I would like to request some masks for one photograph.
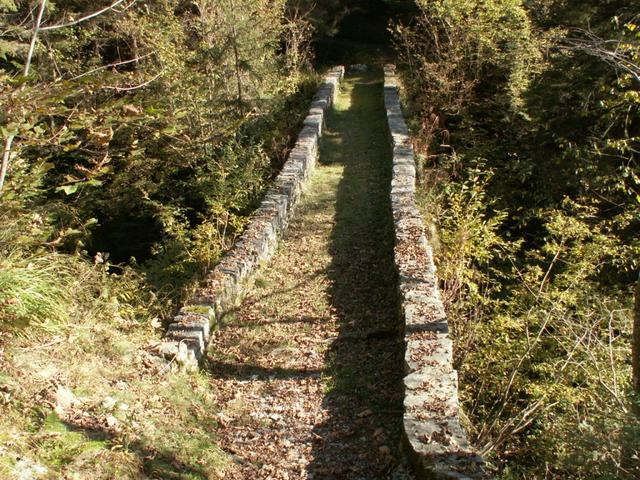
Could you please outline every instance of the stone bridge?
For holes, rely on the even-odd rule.
[[[388,165],[379,168],[390,170],[386,187],[392,220],[394,278],[396,297],[389,307],[395,312],[399,327],[388,326],[366,331],[363,335],[352,333],[330,338],[326,341],[354,342],[379,336],[401,345],[404,352],[404,364],[386,366],[399,373],[398,391],[403,389],[402,413],[398,420],[399,442],[403,444],[402,453],[412,466],[403,478],[485,478],[482,459],[476,455],[460,422],[460,409],[457,390],[457,374],[452,365],[452,341],[449,337],[447,319],[440,297],[433,256],[415,200],[415,183],[416,169],[411,141],[401,108],[399,91],[394,67],[388,64],[384,69],[384,108],[386,112],[388,142],[382,158],[388,158]],[[289,226],[312,177],[328,117],[338,97],[345,72],[344,66],[329,71],[312,102],[303,127],[286,163],[240,238],[208,275],[203,284],[170,324],[160,351],[172,366],[195,369],[206,355],[212,336],[224,337],[228,317],[234,314],[252,288],[257,273],[268,266]],[[309,470],[308,478],[371,478],[348,473],[344,468],[327,475],[327,465]],[[354,415],[356,424],[373,413],[366,409]],[[393,455],[393,450],[383,445],[379,450],[380,456]],[[325,431],[312,424],[316,436],[323,436]],[[372,430],[371,438],[378,436],[381,429]],[[329,451],[331,446],[325,446],[323,452]],[[358,471],[366,472],[366,466]]]

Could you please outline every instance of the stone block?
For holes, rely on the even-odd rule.
[[[324,118],[323,120],[323,114],[309,114],[303,122],[305,126],[308,126],[313,128],[317,136],[322,136]]]
[[[170,329],[173,326],[177,328],[188,330],[201,331],[205,342],[209,341],[211,329],[215,328],[216,322],[215,307],[208,305],[195,305],[191,304],[181,308],[178,314],[174,318],[174,323],[171,324]]]
[[[431,478],[486,478],[482,466],[482,460],[474,453],[467,440],[466,434],[459,421],[457,372],[453,368],[452,343],[448,336],[448,323],[440,296],[432,250],[426,237],[422,218],[415,202],[415,184],[416,170],[413,150],[409,133],[402,111],[394,65],[385,65],[384,99],[391,142],[393,147],[391,193],[391,203],[396,240],[394,250],[394,259],[398,276],[398,290],[405,323],[406,362],[404,432],[408,455],[420,475]]]
[[[453,349],[451,340],[443,335],[436,335],[436,337],[423,340],[422,338],[408,337],[405,355],[405,362],[408,367],[410,372],[418,371],[428,366],[436,366],[446,372],[453,371]],[[457,399],[457,390],[455,393]]]
[[[318,150],[318,140],[322,133],[325,112],[333,103],[338,92],[338,85],[344,74],[344,67],[336,67],[329,72],[316,94],[297,140],[282,170],[266,194],[240,239],[224,256],[222,260],[207,275],[205,284],[194,295],[193,303],[182,308],[167,331],[163,345],[165,358],[170,355],[177,363],[193,368],[204,353],[211,331],[224,316],[226,311],[236,305],[243,295],[246,281],[259,265],[269,260],[275,251],[279,236],[285,231],[303,187],[315,163]]]

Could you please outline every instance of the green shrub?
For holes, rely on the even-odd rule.
[[[502,478],[636,478],[640,472],[638,419],[630,413],[634,397],[630,382],[633,288],[639,266],[638,139],[638,101],[632,76],[607,64],[592,51],[567,49],[561,36],[584,35],[585,30],[619,45],[629,61],[638,61],[639,44],[630,2],[506,2],[435,1],[421,2],[422,15],[414,25],[399,27],[396,36],[418,156],[425,217],[433,224],[432,236],[455,343],[455,358],[460,373],[461,399],[469,416],[472,436]]]

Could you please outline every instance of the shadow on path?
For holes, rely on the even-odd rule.
[[[269,266],[260,271],[245,302],[225,318],[225,329],[213,337],[206,362],[212,394],[221,409],[217,431],[218,443],[232,461],[224,476],[226,480],[365,479],[405,478],[399,452],[402,411],[403,340],[397,312],[392,223],[389,201],[391,158],[384,108],[381,72],[372,72],[345,79],[335,110],[330,114],[321,147],[319,164],[285,237]]]
[[[331,263],[328,270],[331,302],[337,316],[338,336],[326,354],[327,373],[332,377],[322,406],[329,412],[328,418],[314,429],[316,436],[308,478],[373,479],[390,477],[398,463],[402,412],[403,345],[398,314],[395,274],[393,263],[393,227],[389,198],[391,171],[391,158],[383,100],[382,76],[380,72],[372,72],[346,79],[336,108],[329,118],[320,151],[320,165],[343,165],[344,173],[337,190],[335,226],[330,239]]]

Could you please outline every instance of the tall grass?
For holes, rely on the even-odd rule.
[[[12,327],[22,328],[28,325],[46,329],[68,322],[73,303],[72,297],[74,288],[82,276],[78,263],[68,256],[52,253],[21,256],[14,253],[0,259],[0,324],[1,328]]]

